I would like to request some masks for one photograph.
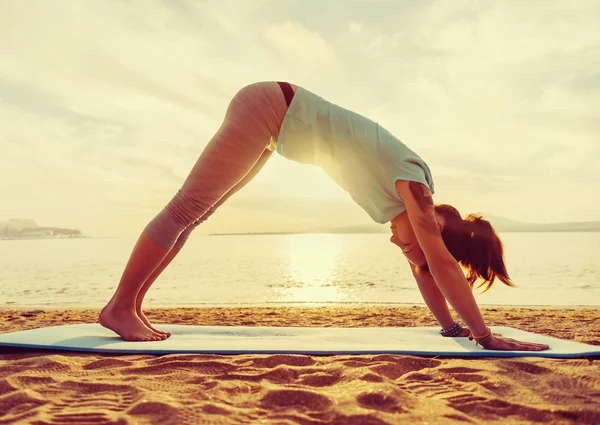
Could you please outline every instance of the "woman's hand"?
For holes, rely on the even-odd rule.
[[[540,351],[549,349],[549,346],[545,344],[532,343],[528,342],[522,342],[514,339],[508,338],[503,338],[498,336],[494,335],[487,343],[485,343],[484,349],[497,350],[524,351]]]
[[[549,349],[549,346],[545,344],[532,343],[528,342],[523,342],[509,338],[501,338],[502,334],[492,333],[493,337],[484,346],[485,349],[496,350],[523,351],[540,351]],[[464,327],[456,337],[468,337],[471,332],[468,328]]]

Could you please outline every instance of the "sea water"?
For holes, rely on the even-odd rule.
[[[295,235],[192,236],[184,248],[154,284],[146,296],[145,307],[156,307],[288,303],[423,303],[408,264],[398,247],[390,243],[388,234],[293,234]],[[101,307],[110,299],[118,283],[137,237],[129,238],[97,238],[0,241],[0,306]],[[497,279],[491,290],[484,294],[474,291],[477,302],[482,305],[600,306],[600,233],[501,233],[508,272],[516,287],[510,289]]]

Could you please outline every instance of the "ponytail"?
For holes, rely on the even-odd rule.
[[[499,279],[508,286],[514,286],[508,275],[504,261],[504,245],[492,227],[490,222],[475,214],[470,214],[463,220],[455,208],[446,204],[442,204],[435,207],[437,212],[444,216],[445,222],[442,232],[442,237],[447,248],[460,265],[467,270],[466,278],[472,290],[477,279],[483,280],[476,288],[480,288],[487,283],[483,293],[490,289],[495,279]]]

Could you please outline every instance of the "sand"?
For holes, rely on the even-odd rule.
[[[308,356],[304,355],[114,355],[35,350],[20,351],[5,348],[0,351],[0,424],[209,424],[301,424],[378,425],[407,423],[514,424],[539,422],[557,424],[600,424],[600,371],[597,359],[490,358],[476,359],[381,355]],[[365,306],[210,308],[149,309],[146,315],[155,323],[212,325],[380,327],[389,326],[436,326],[425,306]],[[482,309],[488,324],[509,326],[561,338],[600,346],[600,308],[535,308],[497,307]],[[0,333],[57,325],[96,322],[97,309],[6,309],[0,309]]]

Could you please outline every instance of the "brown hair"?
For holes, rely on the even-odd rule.
[[[459,263],[463,267],[467,269],[466,277],[472,290],[477,279],[484,279],[476,288],[480,288],[488,282],[484,292],[490,289],[495,279],[499,279],[508,286],[515,286],[510,280],[505,266],[503,254],[504,248],[503,244],[488,220],[483,219],[481,215],[470,214],[463,220],[457,209],[447,204],[435,205],[436,211],[444,217],[445,221],[442,231],[442,238],[448,250]]]

